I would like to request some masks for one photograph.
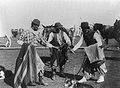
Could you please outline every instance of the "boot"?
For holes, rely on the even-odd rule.
[[[55,80],[56,76],[55,78],[56,74],[56,69],[52,69],[52,74],[51,79],[54,80]]]
[[[77,82],[80,83],[87,82],[87,79],[83,76],[83,78]]]
[[[45,82],[42,76],[39,76],[39,85],[49,86],[47,85],[49,84]]]
[[[21,86],[21,88],[28,88],[26,84],[24,83],[22,83]]]
[[[97,83],[104,82],[104,76],[101,75],[97,81]]]
[[[66,75],[64,73],[64,71],[63,67],[60,67],[60,75],[62,76]]]
[[[43,74],[39,72],[38,75],[38,80],[37,84],[40,85],[42,85],[47,86],[48,84],[44,82],[43,75]]]

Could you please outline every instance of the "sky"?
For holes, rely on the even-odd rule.
[[[41,22],[41,24],[48,25],[55,24],[55,22],[61,22],[61,23],[64,27],[69,28],[73,26],[74,25],[79,26],[81,22],[86,21],[87,21],[92,24],[98,22],[96,23],[101,23],[109,25],[113,25],[114,21],[115,23],[116,18],[120,18],[120,0],[0,0],[0,31],[1,35],[5,33],[10,34],[11,29],[19,28],[28,29],[30,28],[31,21],[34,19],[39,19]]]

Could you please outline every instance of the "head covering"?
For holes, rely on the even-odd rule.
[[[87,22],[81,22],[81,28],[84,29],[89,29],[89,23]]]
[[[60,22],[56,22],[54,26],[57,27],[63,27],[63,24],[62,26]]]
[[[35,24],[39,26],[40,25],[40,21],[38,19],[34,19],[32,22],[32,24]]]
[[[99,31],[103,29],[103,24],[99,23],[95,23],[93,27],[93,30],[96,30],[94,31],[98,30],[99,30]]]

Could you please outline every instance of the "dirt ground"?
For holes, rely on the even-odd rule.
[[[106,64],[108,71],[105,77],[105,81],[103,83],[99,83],[99,84],[94,81],[97,80],[98,76],[97,72],[95,77],[89,81],[85,83],[81,84],[78,85],[81,86],[77,88],[120,88],[120,59],[119,55],[120,51],[108,51],[110,52],[105,52],[107,58],[106,60]],[[77,73],[81,65],[84,58],[84,51],[82,50],[77,50],[75,54],[69,53],[68,54],[69,58],[69,62],[66,63],[64,72],[65,72],[65,77],[60,77],[59,73],[56,77],[56,80],[54,81],[50,79],[50,68],[46,66],[45,69],[45,75],[44,80],[50,85],[46,86],[39,85],[33,86],[28,86],[28,88],[65,88],[64,86],[64,82],[65,78],[66,77],[71,78],[77,77],[76,78],[77,80],[81,79],[83,75],[81,71],[79,74],[80,75],[75,76],[73,75]],[[0,65],[4,66],[6,69],[12,71],[14,74],[15,63],[17,56],[19,52],[19,50],[0,50]],[[0,88],[12,88],[13,84],[13,77],[10,77],[4,80],[0,80]],[[42,59],[45,63],[49,61],[49,58],[47,57],[42,57],[45,56],[49,56],[49,50],[44,49],[42,50],[38,50],[38,52]]]

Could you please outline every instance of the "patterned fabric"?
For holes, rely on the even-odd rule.
[[[44,38],[42,36],[42,31],[44,30],[39,29],[38,31],[34,31],[31,29],[29,30],[27,30],[22,33],[18,40],[21,40],[25,43],[32,43],[37,44],[39,39],[40,42],[40,40],[44,40]]]
[[[19,39],[20,40],[21,40],[25,43],[30,43],[34,41],[35,43],[36,39],[36,38],[34,34],[28,30],[26,31],[24,31],[21,35]]]
[[[15,73],[14,84],[14,88],[25,88],[25,87],[21,85],[26,85],[27,87],[27,84],[31,82],[33,83],[38,82],[38,73],[41,72],[40,74],[41,76],[44,72],[44,66],[45,66],[44,64],[38,55],[37,51],[36,50],[35,46],[31,45],[33,44],[28,45],[30,44],[25,44],[25,43],[23,44],[17,59],[15,69]]]

